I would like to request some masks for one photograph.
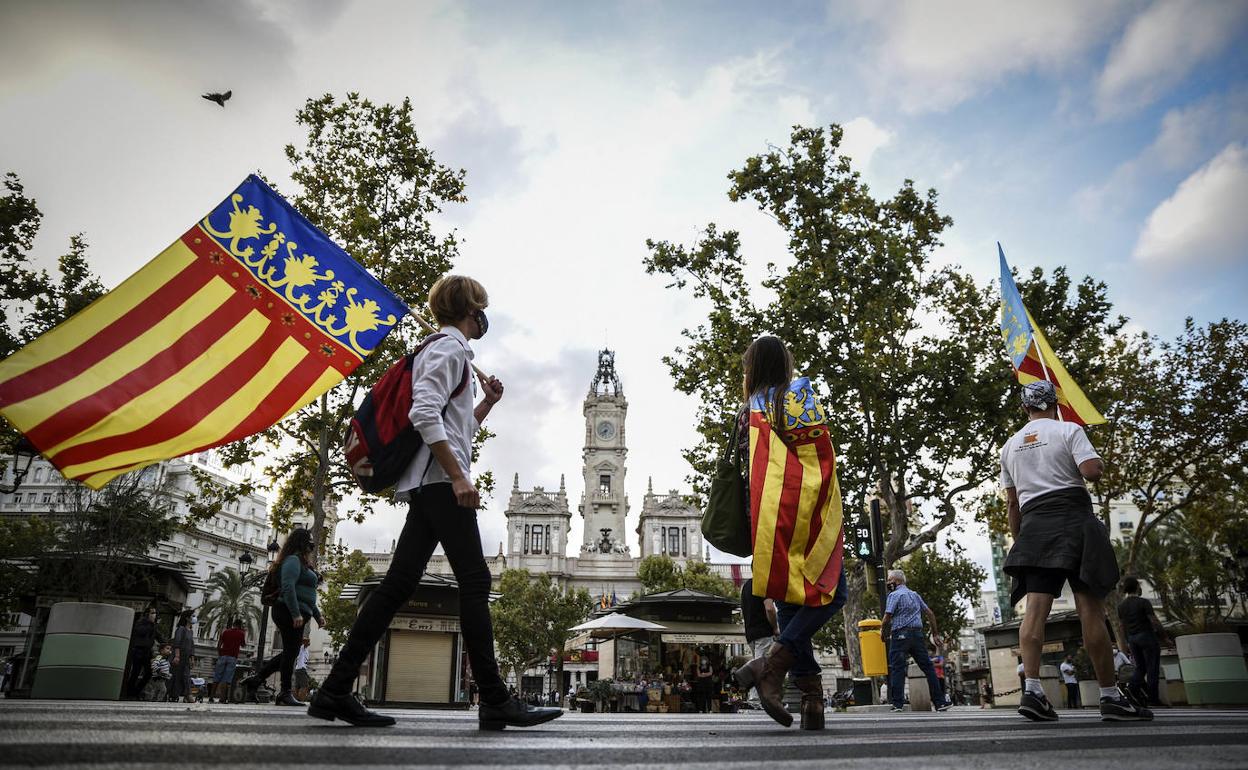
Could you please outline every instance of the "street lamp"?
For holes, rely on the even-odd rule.
[[[269,605],[263,605],[260,633],[257,648],[257,666],[262,665],[264,658],[264,650],[267,634],[267,628],[269,620]],[[280,545],[274,540],[267,546],[268,556],[268,561],[270,564],[280,550]]]
[[[22,434],[12,446],[14,480],[12,486],[0,486],[0,493],[9,494],[15,493],[20,487],[29,470],[34,458],[38,453],[35,446]]]

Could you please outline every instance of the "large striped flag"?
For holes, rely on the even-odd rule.
[[[807,377],[795,379],[784,393],[784,415],[774,416],[774,394],[757,394],[751,399],[749,421],[749,482],[753,553],[752,575],[754,595],[806,606],[819,606],[831,602],[839,581],[843,558],[842,506],[835,464],[835,456],[824,412]],[[774,430],[776,424],[783,424],[783,430]]]
[[[408,311],[402,302],[253,174],[219,205],[157,257],[109,293],[0,363],[0,412],[67,476],[96,490],[119,474],[162,460],[224,444],[264,430],[334,386],[357,367]]]
[[[1001,331],[1018,381],[1023,385],[1040,380],[1052,382],[1057,392],[1060,419],[1084,425],[1104,424],[1105,419],[1086,397],[1053,352],[1039,327],[1024,306],[1001,247],[998,242],[1001,276]]]

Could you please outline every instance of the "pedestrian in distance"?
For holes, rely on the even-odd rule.
[[[1079,686],[1073,656],[1067,655],[1065,659],[1059,667],[1066,693],[1066,707],[1069,709],[1077,709],[1081,708]]]
[[[293,673],[302,642],[306,624],[313,619],[323,627],[323,621],[317,602],[317,587],[320,577],[315,568],[315,543],[308,529],[297,528],[288,535],[270,569],[278,571],[280,579],[278,597],[272,608],[272,619],[282,639],[282,650],[267,661],[252,675],[242,681],[250,700],[254,700],[255,689],[275,672],[279,672],[280,690],[275,700],[275,705],[301,707],[307,704],[297,699],[293,692]]]
[[[214,693],[219,703],[224,703],[228,701],[241,648],[245,641],[245,633],[240,619],[233,617],[219,636],[217,648],[218,656],[214,666],[213,676],[214,686],[207,700],[212,703]]]
[[[428,305],[440,327],[436,335],[427,340],[413,362],[410,420],[423,442],[396,485],[396,499],[408,503],[409,510],[390,565],[381,583],[369,596],[357,616],[342,651],[308,709],[310,716],[328,720],[341,719],[357,726],[389,726],[396,720],[364,708],[351,694],[359,669],[388,627],[393,616],[414,594],[436,546],[441,545],[459,585],[461,634],[480,695],[479,728],[486,730],[533,726],[561,716],[561,709],[529,706],[509,694],[498,668],[488,601],[492,577],[483,556],[477,518],[480,499],[471,477],[472,438],[505,391],[498,378],[481,378],[482,399],[474,405],[476,383],[469,374],[473,352],[468,340],[484,338],[490,325],[485,314],[489,298],[484,287],[471,277],[450,275],[437,280],[430,292]]]
[[[820,730],[825,727],[825,704],[820,668],[813,654],[812,637],[842,609],[847,597],[842,561],[841,504],[835,473],[835,455],[822,406],[818,403],[808,377],[795,378],[793,356],[779,336],[761,336],[752,342],[742,356],[744,405],[737,415],[737,450],[746,472],[746,491],[753,538],[753,594],[774,600],[780,636],[764,656],[754,658],[733,673],[741,688],[756,687],[763,710],[780,725],[791,726],[793,719],[782,701],[786,675],[801,693],[801,729]],[[805,543],[805,548],[789,547],[791,543]]]
[[[133,697],[141,697],[151,676],[151,661],[155,642],[164,643],[165,639],[160,633],[156,625],[157,612],[155,608],[149,608],[136,618],[130,639],[129,662],[129,675],[127,693]]]
[[[950,704],[950,699],[945,672],[945,657],[941,653],[941,649],[938,643],[934,642],[928,645],[929,658],[931,659],[937,680],[940,686],[940,694],[939,698],[933,698],[933,703],[941,703]]]
[[[932,706],[938,711],[946,711],[949,707],[944,698],[943,688],[938,680],[933,662],[929,656],[923,624],[924,616],[930,625],[932,638],[937,640],[939,632],[936,617],[919,594],[907,588],[904,570],[894,569],[889,571],[886,580],[887,597],[881,628],[882,636],[887,639],[888,652],[889,691],[892,696],[892,712],[904,711],[903,695],[909,661],[913,659],[927,679]]]
[[[306,700],[311,681],[308,671],[308,663],[310,651],[310,638],[305,636],[301,641],[294,667],[294,686],[296,698]]]
[[[172,646],[165,642],[160,648],[157,655],[153,657],[150,663],[151,675],[149,683],[146,687],[145,699],[153,701],[173,701],[173,687],[171,662],[172,654]]]
[[[1046,621],[1053,602],[1068,581],[1072,589],[1086,649],[1096,673],[1100,689],[1100,711],[1103,721],[1152,720],[1152,712],[1131,703],[1118,688],[1106,623],[1105,598],[1118,582],[1119,571],[1106,526],[1095,516],[1085,482],[1099,480],[1105,467],[1079,424],[1058,420],[1057,393],[1051,382],[1037,381],[1023,386],[1022,405],[1029,421],[1006,442],[1001,452],[1001,483],[1006,492],[1009,528],[1015,540],[1003,569],[1013,579],[1011,602],[1026,599],[1026,611],[1019,633],[1025,675],[1019,713],[1034,721],[1055,721],[1059,716],[1042,690],[1039,673]]]
[[[1123,626],[1135,665],[1127,691],[1137,704],[1143,706],[1160,706],[1160,651],[1162,642],[1168,640],[1168,635],[1156,615],[1150,601],[1142,597],[1140,582],[1135,576],[1127,576],[1122,583],[1122,589],[1126,596],[1117,609],[1118,616]]]
[[[191,612],[185,612],[179,618],[172,640],[172,654],[171,667],[172,685],[171,700],[176,702],[180,699],[188,703],[192,702],[191,668],[194,651],[194,635],[191,629]]]

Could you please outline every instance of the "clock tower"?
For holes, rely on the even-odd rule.
[[[628,504],[624,491],[626,454],[625,425],[627,405],[614,364],[614,351],[601,350],[598,357],[598,367],[583,405],[586,427],[583,461],[584,491],[579,509],[584,521],[584,534],[580,554],[585,557],[608,556],[629,556],[625,526]]]

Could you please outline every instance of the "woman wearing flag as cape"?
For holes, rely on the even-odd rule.
[[[746,460],[748,500],[753,548],[752,578],[755,595],[774,599],[782,635],[765,656],[753,659],[733,673],[742,687],[757,687],[762,706],[775,721],[787,727],[794,721],[781,702],[786,673],[802,693],[801,729],[823,729],[824,703],[820,669],[814,658],[811,638],[844,606],[842,507],[835,469],[835,456],[824,414],[807,377],[794,378],[793,358],[782,340],[774,336],[761,336],[750,345],[743,357],[745,407],[738,416],[738,450]]]

